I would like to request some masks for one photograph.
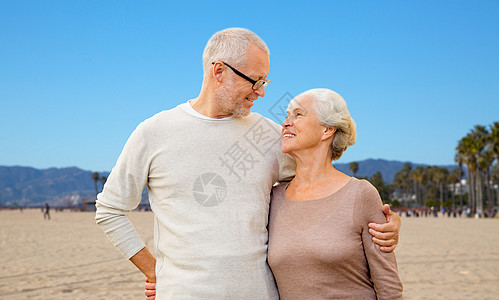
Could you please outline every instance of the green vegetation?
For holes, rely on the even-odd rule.
[[[495,122],[488,127],[477,125],[464,137],[460,140],[456,149],[455,161],[459,163],[460,167],[465,165],[468,176],[468,184],[469,204],[472,214],[477,214],[481,216],[488,212],[492,211],[499,200],[499,122]]]
[[[353,174],[353,177],[356,177],[357,171],[358,173],[359,165],[357,162],[351,162],[349,166],[349,167]]]
[[[495,122],[488,127],[477,125],[457,143],[455,160],[460,166],[449,173],[448,169],[435,166],[422,166],[412,169],[411,164],[405,164],[401,171],[396,174],[394,180],[392,197],[403,207],[433,207],[439,210],[445,209],[451,211],[462,210],[467,207],[471,216],[489,216],[493,214],[499,200],[499,122]],[[466,170],[466,189],[462,185],[462,180],[464,176],[463,166]]]
[[[95,191],[96,197],[99,192],[97,184],[97,182],[100,182],[102,187],[101,192],[107,180],[107,177],[105,176],[100,176],[98,172],[93,172],[92,175],[92,179],[94,182]]]

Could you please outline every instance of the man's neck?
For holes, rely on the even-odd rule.
[[[213,101],[213,94],[202,90],[198,97],[190,101],[189,102],[194,110],[203,115],[207,117],[212,118],[218,119],[230,117],[233,115],[222,111],[216,101]]]

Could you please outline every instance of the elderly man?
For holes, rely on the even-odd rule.
[[[140,124],[128,140],[97,202],[96,221],[114,244],[146,277],[148,282],[156,283],[156,299],[278,299],[278,293],[266,257],[268,235],[267,224],[271,188],[275,182],[290,179],[294,174],[295,163],[280,151],[280,126],[250,110],[254,101],[264,96],[270,64],[268,47],[257,35],[246,29],[232,28],[218,32],[208,41],[203,55],[204,77],[199,96],[170,110],[161,112]],[[139,204],[142,191],[147,186],[150,204],[154,214],[154,238],[156,258],[151,255],[127,218],[127,214]],[[379,245],[386,246],[385,251],[392,251],[397,241],[400,219],[391,212],[386,211],[387,217],[392,222],[372,228],[378,230]]]

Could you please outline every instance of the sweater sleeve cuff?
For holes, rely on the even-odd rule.
[[[96,222],[116,248],[128,259],[130,258],[143,248],[145,247],[145,245],[130,221],[127,216],[127,212],[109,208],[103,205],[97,201]]]

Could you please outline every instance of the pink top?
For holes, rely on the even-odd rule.
[[[274,187],[270,212],[268,261],[276,280],[281,299],[402,299],[402,285],[399,277],[394,253],[385,253],[380,251],[378,246],[373,243],[367,226],[370,222],[385,223],[386,219],[382,211],[382,203],[376,188],[367,181],[352,178],[346,185],[332,195],[320,199],[304,201],[292,201],[285,196],[286,184]]]

